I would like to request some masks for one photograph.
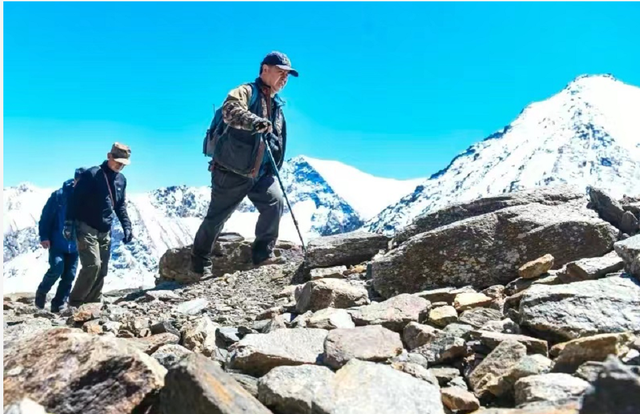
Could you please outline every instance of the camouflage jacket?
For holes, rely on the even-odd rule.
[[[277,167],[280,169],[284,160],[286,145],[286,123],[282,109],[283,103],[277,94],[272,98],[259,77],[254,83],[258,87],[255,93],[260,93],[253,106],[249,107],[251,99],[252,89],[251,84],[244,84],[230,91],[222,106],[223,121],[228,125],[227,133],[221,137],[216,147],[215,162],[225,168],[244,176],[257,177],[264,157],[265,148],[260,134],[254,134],[254,124],[261,119],[269,119],[273,127],[273,133],[278,140],[277,144],[271,147]],[[273,173],[270,166],[267,166],[269,172]]]

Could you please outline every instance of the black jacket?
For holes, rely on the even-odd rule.
[[[131,223],[126,210],[125,196],[126,188],[126,179],[123,174],[112,171],[107,165],[107,160],[101,165],[87,169],[81,176],[75,187],[71,201],[67,209],[67,220],[79,220],[101,232],[109,232],[111,229],[114,210],[125,232],[131,230]],[[115,202],[115,208],[112,208],[110,190]]]

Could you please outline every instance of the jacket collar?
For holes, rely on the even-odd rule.
[[[270,96],[270,87],[269,87],[260,77],[256,78],[255,83],[259,88],[266,96]],[[285,105],[285,101],[276,93],[273,98],[274,101],[278,107],[281,107]]]

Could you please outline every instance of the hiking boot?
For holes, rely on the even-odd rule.
[[[204,259],[195,256],[191,256],[190,272],[195,274],[199,278],[206,278],[212,276],[212,263],[210,260]]]
[[[46,300],[46,294],[41,292],[36,292],[35,299],[35,301],[34,302],[36,307],[40,309],[44,309]]]
[[[283,264],[287,261],[283,256],[274,254],[274,253],[271,249],[254,250],[252,253],[252,259],[254,266],[259,266],[273,264]]]

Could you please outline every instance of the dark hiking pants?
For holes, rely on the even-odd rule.
[[[37,289],[37,294],[47,295],[55,283],[59,280],[58,286],[54,297],[51,303],[53,309],[61,307],[66,301],[69,295],[76,274],[78,259],[78,253],[63,253],[50,248],[49,251],[49,267]]]
[[[207,214],[196,234],[192,250],[192,259],[201,263],[208,263],[214,244],[226,222],[245,197],[249,198],[259,212],[259,217],[256,223],[254,249],[270,250],[278,237],[280,220],[284,210],[284,202],[283,195],[276,178],[271,175],[264,175],[256,179],[244,177],[216,167],[212,173],[212,182],[211,199]]]
[[[104,279],[107,275],[110,252],[110,232],[100,232],[83,222],[78,221],[76,224],[77,244],[81,267],[79,274],[71,292],[69,299],[69,306],[79,306],[86,303],[95,302],[100,302],[102,297],[102,290],[104,283]]]

